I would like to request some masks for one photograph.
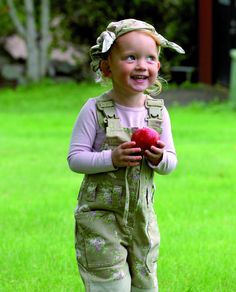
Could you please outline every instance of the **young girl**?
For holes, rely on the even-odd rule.
[[[92,68],[103,78],[109,78],[112,82],[112,89],[102,95],[88,100],[81,110],[73,130],[68,158],[69,165],[72,171],[85,174],[78,197],[78,205],[75,212],[76,225],[75,230],[75,243],[78,266],[86,291],[97,292],[134,292],[143,291],[147,292],[158,291],[157,274],[157,258],[160,239],[156,217],[153,206],[153,198],[154,192],[153,177],[155,172],[162,175],[167,174],[175,169],[177,161],[171,130],[170,118],[162,100],[152,98],[150,94],[156,94],[161,88],[157,79],[160,66],[159,57],[160,47],[169,47],[180,53],[184,53],[183,49],[174,43],[167,41],[164,37],[157,33],[154,27],[142,21],[131,19],[126,19],[121,21],[110,23],[105,31],[98,37],[96,45],[91,48]],[[150,149],[142,153],[140,148],[136,147],[135,142],[131,141],[131,136],[136,128],[149,127],[161,132],[161,139]]]

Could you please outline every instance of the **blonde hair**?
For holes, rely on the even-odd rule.
[[[96,82],[100,82],[101,84],[106,85],[111,84],[110,79],[109,77],[105,76],[105,75],[101,68],[101,63],[103,60],[107,60],[111,50],[115,45],[116,44],[116,40],[106,54],[101,55],[102,61],[100,61],[99,69],[97,70],[96,75]],[[145,90],[145,94],[146,93],[154,97],[160,94],[162,90],[162,81],[166,81],[164,79],[158,76],[157,77],[157,78],[152,86],[151,86]],[[159,57],[161,50],[160,41],[158,38],[158,36],[151,32],[152,31],[141,29],[143,30],[137,30],[144,33],[152,38],[155,42],[157,46],[158,57]]]

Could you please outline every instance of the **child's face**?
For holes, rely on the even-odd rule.
[[[152,37],[145,33],[140,31],[132,31],[118,38],[108,58],[109,72],[108,76],[112,79],[113,85],[114,90],[128,94],[132,94],[142,92],[152,85],[155,81],[160,67],[160,63],[158,59],[158,53],[157,46],[155,41]]]

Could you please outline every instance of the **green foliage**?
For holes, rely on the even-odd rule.
[[[0,147],[1,164],[0,171],[0,231],[1,235],[0,248],[0,290],[25,292],[38,291],[83,291],[82,283],[78,275],[75,258],[73,232],[74,224],[73,213],[82,176],[69,171],[66,159],[72,128],[79,110],[88,97],[94,96],[105,90],[97,85],[84,83],[79,85],[74,83],[56,84],[46,80],[43,84],[0,91],[0,122],[1,126]],[[235,159],[236,141],[235,113],[223,106],[197,105],[186,107],[173,107],[169,109],[179,162],[178,167],[173,174],[166,176],[155,176],[158,187],[155,199],[155,208],[157,212],[161,234],[161,245],[159,263],[159,283],[161,291],[202,291],[206,292],[219,291],[223,292],[236,291],[235,271],[236,267],[234,242],[236,235],[235,225],[236,191],[235,177],[236,169]]]
[[[177,40],[187,42],[193,30],[193,18],[196,12],[195,7],[192,0],[184,0],[180,1],[170,0],[159,2],[152,0],[133,0],[129,1],[123,0],[116,0],[112,1],[108,4],[105,0],[98,1],[92,0],[84,0],[83,4],[79,1],[73,1],[67,0],[55,7],[57,0],[53,0],[54,6],[56,10],[56,14],[64,14],[64,25],[67,29],[72,30],[74,37],[78,39],[81,42],[86,42],[90,45],[92,45],[98,36],[111,21],[116,21],[125,18],[137,18],[151,23],[157,28],[160,33],[166,34],[167,37]]]
[[[1,22],[0,29],[0,36],[8,36],[16,33],[16,29],[9,15],[9,8],[6,0],[0,0],[0,24]],[[24,1],[20,0],[13,0],[16,9],[17,15],[22,24],[25,25],[25,16]],[[37,1],[33,1],[34,5],[35,15],[36,21],[36,25],[39,25],[39,16],[41,1],[39,0],[35,0]]]
[[[0,29],[0,35],[1,37],[10,35],[11,34],[15,32],[15,30],[14,26],[9,17],[9,10],[8,5],[7,5],[5,0],[0,0],[0,24],[1,22]],[[18,5],[19,4],[19,0],[16,1]]]
[[[164,1],[148,0],[114,0],[108,3],[107,1],[84,0],[82,4],[80,1],[73,1],[67,0],[56,6],[57,0],[53,0],[56,14],[64,16],[60,26],[63,28],[65,38],[69,40],[73,39],[74,42],[79,44],[84,43],[88,44],[89,46],[94,45],[99,34],[105,29],[109,22],[116,21],[126,18],[135,18],[146,21],[152,24],[156,27],[158,32],[162,34],[169,39],[178,43],[186,49],[186,55],[182,56],[167,50],[163,50],[162,59],[162,70],[164,74],[169,73],[171,66],[181,64],[179,63],[196,66],[196,61],[194,58],[196,51],[196,44],[197,40],[196,29],[196,11],[195,2],[191,0],[170,0]]]
[[[120,20],[126,18],[135,18],[146,21],[154,25],[159,33],[163,34],[166,38],[180,44],[186,51],[186,55],[180,55],[167,49],[163,50],[161,54],[161,76],[167,80],[170,80],[170,70],[172,66],[180,65],[197,66],[197,25],[195,1],[191,0],[168,0],[164,1],[148,0],[115,0],[108,2],[105,0],[91,0],[75,1],[67,0],[63,1],[55,0],[51,0],[51,17],[52,21],[58,20],[56,25],[52,25],[51,30],[53,38],[52,46],[56,46],[63,47],[67,42],[75,44],[81,50],[85,44],[87,52],[87,46],[94,45],[98,36],[105,28],[109,22]],[[1,19],[0,34],[2,36],[8,35],[14,33],[15,29],[8,15],[8,8],[5,0],[0,2],[0,15]],[[23,7],[24,3],[22,0],[16,0],[15,3],[19,17],[24,23],[24,11]],[[41,1],[34,0],[37,23],[38,19]]]

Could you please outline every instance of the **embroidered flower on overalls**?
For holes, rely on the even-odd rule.
[[[111,222],[109,223],[113,222],[112,223],[116,222],[116,219],[114,215],[113,214],[109,214],[107,217],[107,222]],[[117,235],[117,232],[115,232],[115,235]]]
[[[115,179],[116,179],[117,176],[112,172],[109,172],[108,175]]]
[[[99,238],[96,238],[90,239],[90,244],[95,247],[95,248],[97,252],[101,251],[101,250],[105,244],[105,240],[101,238],[97,237]]]
[[[96,217],[96,211],[91,211],[90,213],[91,217]]]
[[[143,276],[147,276],[147,269],[146,268],[141,262],[137,261],[136,261],[135,265],[136,267],[136,271]]]
[[[113,251],[113,254],[114,262],[119,262],[121,258],[121,251],[118,249],[117,249]]]
[[[114,280],[120,280],[124,278],[125,276],[125,275],[124,271],[120,271],[114,274]]]
[[[145,267],[143,265],[142,268],[141,266],[139,270],[141,274],[141,275],[146,276],[147,275],[147,271]]]
[[[88,211],[90,210],[89,206],[86,204],[85,204],[81,206],[77,209],[77,213]]]
[[[140,174],[138,173],[133,173],[132,179],[135,181],[138,181],[140,177]]]
[[[129,178],[132,182],[137,181],[139,181],[140,177],[140,170],[136,168],[137,169],[133,169],[133,171],[129,174]]]
[[[104,187],[104,188],[101,189],[101,192],[104,203],[111,205],[112,205],[112,196],[111,191]]]

